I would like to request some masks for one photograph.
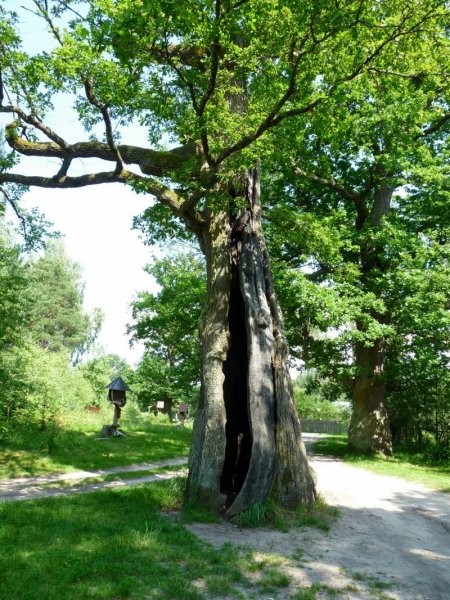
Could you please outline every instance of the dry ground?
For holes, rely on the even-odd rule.
[[[402,600],[450,600],[450,496],[396,478],[376,475],[328,457],[313,456],[310,461],[316,472],[319,492],[328,503],[339,508],[340,515],[329,532],[323,533],[311,528],[295,529],[285,533],[262,529],[240,529],[227,522],[217,525],[195,524],[188,527],[198,536],[220,547],[224,542],[253,547],[263,555],[267,553],[287,558],[285,569],[290,573],[292,586],[276,595],[277,600],[292,597],[296,589],[318,582],[342,591],[338,597],[356,600],[378,597],[391,598]],[[307,445],[314,434],[303,434]],[[302,565],[291,558],[303,556]],[[328,598],[327,592],[323,592],[317,597]],[[382,592],[383,583],[391,586]]]

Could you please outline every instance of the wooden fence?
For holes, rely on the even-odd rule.
[[[322,420],[311,420],[305,419],[301,421],[302,432],[319,433],[330,433],[332,434],[347,433],[348,429],[348,425],[337,421],[330,420],[326,421]]]

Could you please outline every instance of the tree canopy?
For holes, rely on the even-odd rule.
[[[157,293],[140,292],[132,304],[133,323],[129,327],[129,332],[133,334],[132,340],[139,340],[145,344],[145,353],[136,371],[133,386],[139,381],[138,399],[142,407],[155,409],[157,401],[167,402],[167,409],[170,413],[173,404],[191,399],[193,390],[200,382],[199,323],[204,304],[206,276],[204,264],[197,255],[191,252],[156,260],[146,267],[146,272],[153,277],[159,289]]]

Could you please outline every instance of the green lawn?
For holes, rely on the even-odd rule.
[[[222,598],[273,598],[291,582],[284,567],[300,563],[297,558],[274,556],[263,561],[260,554],[248,548],[225,545],[218,549],[192,535],[175,516],[161,514],[161,510],[179,509],[184,481],[179,478],[168,482],[161,482],[124,489],[102,491],[83,495],[0,504],[0,598],[15,600],[147,599],[180,600]]]
[[[173,489],[178,482],[165,482],[129,489],[99,492],[82,496],[0,504],[0,570],[0,597],[21,600],[53,600],[132,598],[191,599],[204,597],[198,589],[208,589],[220,580],[222,589],[230,589],[237,583],[245,583],[239,553],[230,550],[216,551],[189,533],[183,526],[159,513],[160,507],[171,508],[180,498],[180,493]]]
[[[143,463],[176,457],[188,456],[191,440],[191,429],[187,427],[182,428],[168,421],[150,420],[148,416],[128,422],[124,417],[121,428],[128,434],[123,438],[98,439],[102,424],[109,421],[103,415],[82,415],[82,420],[43,432],[35,430],[20,430],[6,440],[0,441],[0,478],[5,478],[90,469],[103,469],[109,467]]]
[[[364,455],[357,455],[349,453],[347,449],[347,435],[330,435],[314,443],[313,447],[315,453],[336,456],[355,466],[363,468],[379,474],[394,476],[422,484],[445,493],[450,493],[450,462],[432,462],[425,452],[409,450],[400,447],[395,450],[394,456],[389,458],[371,457]]]

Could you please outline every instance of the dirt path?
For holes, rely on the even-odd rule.
[[[149,483],[164,479],[169,479],[180,474],[180,470],[163,472],[134,478],[120,479],[120,474],[124,473],[148,471],[164,467],[187,465],[187,458],[175,458],[156,462],[117,467],[102,470],[80,471],[42,476],[0,480],[0,501],[14,501],[92,492],[102,489],[138,485],[144,483]],[[83,483],[86,479],[103,477],[109,475],[117,475],[119,479],[111,481],[102,481]]]
[[[318,489],[328,503],[339,508],[340,516],[327,534],[310,528],[299,529],[284,533],[268,530],[242,530],[228,523],[213,526],[200,524],[188,526],[196,535],[217,545],[227,542],[238,545],[251,546],[261,552],[288,557],[285,569],[289,573],[292,583],[290,589],[276,596],[277,600],[292,597],[296,588],[309,586],[317,582],[343,591],[341,597],[353,600],[373,598],[376,590],[388,583],[391,587],[381,597],[402,600],[450,600],[450,496],[395,478],[376,475],[328,457],[311,457],[311,463],[317,474]],[[291,558],[295,555],[303,557],[302,565]],[[311,441],[311,435],[305,434],[305,441]],[[328,598],[326,593],[319,597]],[[352,591],[349,586],[358,588]]]
[[[299,587],[307,587],[316,582],[342,591],[339,597],[351,600],[364,600],[376,597],[400,600],[450,600],[450,496],[395,478],[376,475],[325,456],[312,456],[311,463],[317,474],[318,489],[328,503],[339,508],[340,516],[327,534],[311,528],[292,530],[287,533],[263,529],[253,530],[239,528],[228,522],[217,524],[190,524],[189,529],[199,537],[219,547],[228,542],[235,545],[250,546],[262,555],[272,554],[286,559],[283,568],[289,575],[291,586],[275,595],[277,600],[292,598]],[[102,475],[154,469],[163,465],[178,465],[186,463],[186,458],[98,471],[85,471],[55,476],[0,481],[0,500],[22,500],[39,497],[89,492],[104,488],[138,484],[174,476],[175,471],[123,480],[83,484],[82,479]],[[65,484],[70,481],[72,487],[49,488],[44,485]],[[304,434],[308,446],[317,435]],[[384,583],[393,587],[380,592]],[[318,597],[329,598],[324,591]]]

